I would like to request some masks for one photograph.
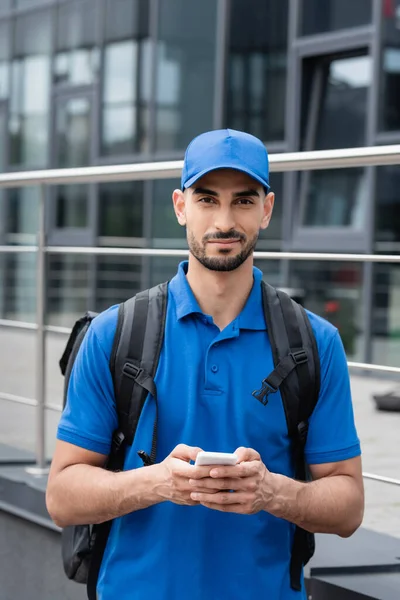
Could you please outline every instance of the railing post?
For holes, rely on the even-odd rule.
[[[36,466],[25,469],[30,473],[38,476],[44,475],[49,471],[46,467],[45,443],[45,341],[46,280],[46,276],[45,229],[45,215],[46,193],[46,185],[40,184],[39,207],[39,217],[37,243],[37,264],[36,268],[37,274],[36,280],[37,292],[36,321],[37,325],[36,354],[36,399],[37,403],[36,410]]]

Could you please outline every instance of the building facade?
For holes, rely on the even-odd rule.
[[[242,129],[261,137],[271,153],[400,143],[400,0],[169,0],[0,0],[0,168],[1,172],[180,159],[189,140],[204,130],[223,127]],[[400,253],[400,166],[278,174],[270,176],[277,203],[271,227],[260,236],[258,250],[378,253]],[[400,358],[400,266],[341,262],[257,261],[269,283],[295,291],[305,305],[338,325],[350,359],[398,365]],[[186,248],[185,231],[176,224],[170,196],[179,181],[167,180],[53,187],[48,194],[47,240],[49,245]],[[49,255],[48,323],[71,326],[75,317],[89,308],[98,311],[174,274],[178,260],[166,258],[55,255]],[[35,275],[33,254],[0,254],[0,318],[35,321]],[[0,190],[0,245],[34,244],[37,221],[38,189]]]

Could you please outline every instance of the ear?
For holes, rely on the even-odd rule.
[[[263,215],[260,227],[262,229],[266,229],[268,226],[270,222],[272,215],[274,204],[275,197],[274,193],[271,192],[266,195],[264,202],[263,211]]]
[[[178,222],[182,226],[186,225],[185,202],[185,198],[184,193],[179,189],[173,190],[172,198],[175,212]]]

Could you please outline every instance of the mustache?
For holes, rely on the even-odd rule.
[[[227,232],[219,232],[207,234],[203,237],[203,243],[211,240],[232,240],[245,241],[247,236],[235,230],[232,230]]]

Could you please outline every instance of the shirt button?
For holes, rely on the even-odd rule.
[[[212,365],[211,370],[213,373],[217,373],[219,369],[217,365]]]

